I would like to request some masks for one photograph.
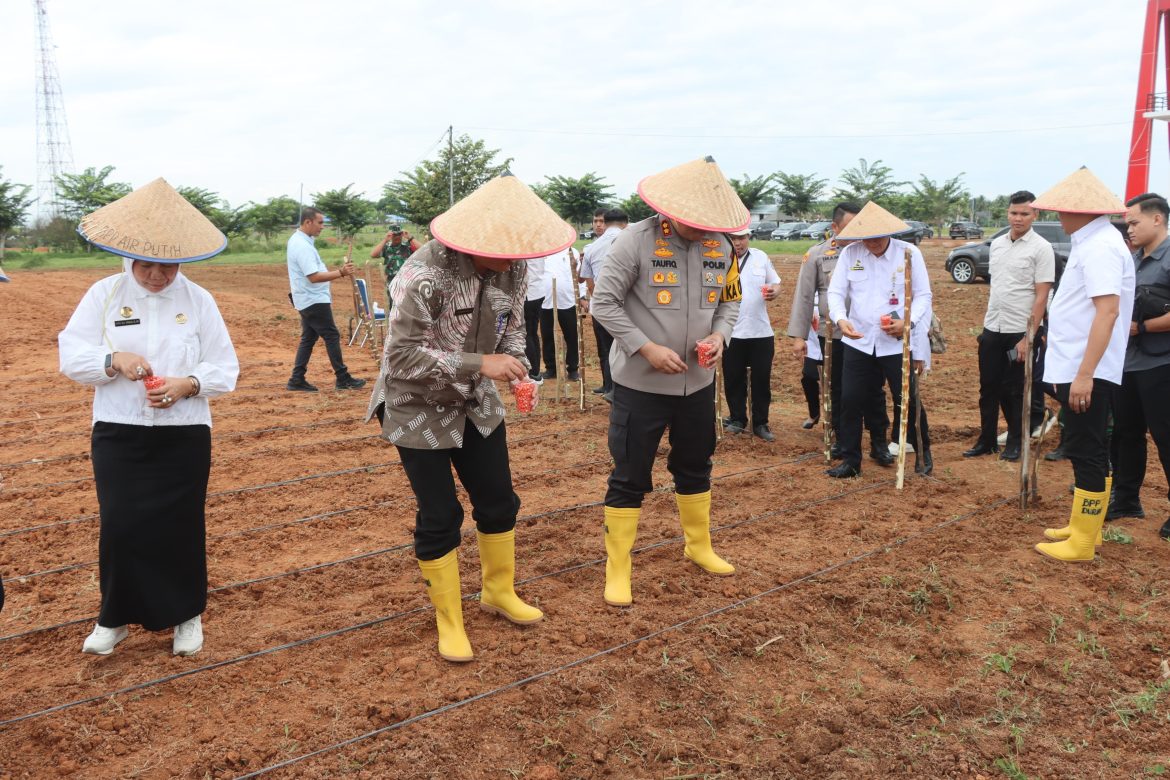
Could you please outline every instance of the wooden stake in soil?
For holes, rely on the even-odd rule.
[[[578,399],[579,411],[585,411],[585,367],[586,363],[585,350],[584,323],[585,318],[584,313],[579,305],[580,295],[580,280],[577,257],[575,252],[571,246],[568,250],[573,283],[573,290],[574,312],[577,324],[577,334],[579,358],[579,365],[578,370],[579,376]]]
[[[1030,501],[1035,501],[1038,495],[1038,467],[1043,444],[1049,422],[1055,415],[1051,408],[1046,405],[1041,425],[1040,435],[1037,439],[1036,445],[1032,452],[1031,463],[1031,473],[1029,483]]]
[[[559,325],[559,315],[557,291],[557,281],[554,275],[551,282],[551,293],[553,305],[552,311],[554,347],[554,353],[555,391],[556,401],[558,405],[562,402],[564,384],[564,348],[563,337]]]
[[[897,458],[896,489],[901,490],[904,486],[908,420],[910,412],[908,401],[910,386],[910,337],[911,307],[911,267],[912,253],[907,246],[904,257],[904,279],[902,353],[901,414],[899,428],[899,450]]]
[[[825,462],[830,465],[832,464],[832,445],[835,434],[832,425],[831,379],[833,322],[826,320],[826,336],[822,353],[821,380],[821,413]]]
[[[1027,508],[1031,490],[1030,483],[1031,467],[1030,469],[1031,449],[1030,404],[1033,380],[1032,348],[1033,348],[1034,317],[1030,315],[1027,321],[1025,336],[1024,371],[1023,400],[1021,411],[1021,442],[1019,498],[1021,511]]]

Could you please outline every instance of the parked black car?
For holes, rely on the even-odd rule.
[[[914,220],[906,220],[907,224],[915,228],[919,231],[919,236],[920,240],[926,238],[934,238],[934,231],[929,225],[923,222]]]
[[[596,237],[594,231],[591,229],[579,233],[579,238],[585,240],[590,240]]]
[[[769,239],[773,230],[778,227],[778,223],[774,221],[760,221],[751,226],[751,237],[754,239]]]
[[[777,228],[773,230],[770,236],[771,240],[792,240],[799,239],[800,231],[809,226],[807,222],[792,222],[790,223],[781,223]]]
[[[1008,232],[1011,228],[1002,228],[990,238],[981,242],[972,242],[956,248],[949,253],[944,267],[956,282],[963,284],[973,283],[978,277],[990,281],[989,263],[990,247],[993,240]],[[1047,240],[1053,245],[1058,271],[1062,269],[1067,260],[1070,249],[1070,238],[1061,227],[1060,222],[1035,222],[1032,227],[1039,235]]]
[[[917,245],[921,242],[923,235],[923,230],[912,221],[907,220],[905,221],[909,226],[908,230],[903,231],[893,235],[894,238]]]
[[[809,225],[800,231],[800,238],[820,241],[824,240],[826,234],[831,228],[831,221],[819,221]]]
[[[966,238],[983,238],[983,228],[975,222],[951,222],[949,233],[951,239]]]

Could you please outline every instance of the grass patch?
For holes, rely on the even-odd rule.
[[[1108,525],[1102,532],[1102,537],[1103,541],[1128,545],[1133,543],[1132,535],[1124,528],[1114,525]]]

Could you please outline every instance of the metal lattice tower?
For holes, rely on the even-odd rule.
[[[37,136],[37,211],[40,219],[45,220],[57,215],[59,210],[57,195],[56,179],[60,174],[73,172],[73,162],[71,145],[58,71],[55,59],[55,47],[52,41],[45,0],[33,0],[36,18],[37,38],[36,88]]]

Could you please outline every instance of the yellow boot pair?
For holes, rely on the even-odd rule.
[[[472,660],[473,653],[463,625],[461,590],[457,551],[453,550],[438,559],[419,562],[428,594],[436,612],[436,621],[439,638],[438,649],[440,656],[448,661],[465,662]],[[519,600],[514,590],[514,531],[488,535],[478,533],[482,575],[481,608],[497,613],[517,624],[531,624],[543,619],[542,611]]]
[[[631,551],[637,535],[637,525],[641,512],[640,508],[616,508],[606,506],[605,511],[606,581],[604,595],[605,602],[614,606],[629,606],[632,602],[632,568]],[[710,517],[711,493],[708,491],[700,494],[686,495],[675,494],[685,541],[684,556],[710,573],[725,576],[734,573],[734,567],[713,552],[710,539]]]
[[[1044,530],[1044,536],[1048,539],[1055,541],[1062,541],[1068,539],[1071,535],[1072,529],[1070,516],[1070,523],[1064,527],[1055,529],[1050,528]],[[1111,490],[1113,477],[1106,477],[1105,506],[1108,507],[1111,495]],[[1100,547],[1103,543],[1102,535],[1099,528],[1095,540],[1095,546]],[[1072,514],[1075,514],[1077,510],[1077,504],[1074,500]]]
[[[1100,534],[1108,504],[1108,491],[1099,493],[1091,492],[1077,488],[1074,492],[1073,509],[1068,526],[1069,535],[1066,540],[1035,544],[1036,551],[1053,558],[1067,562],[1087,562],[1095,559],[1095,547]]]

